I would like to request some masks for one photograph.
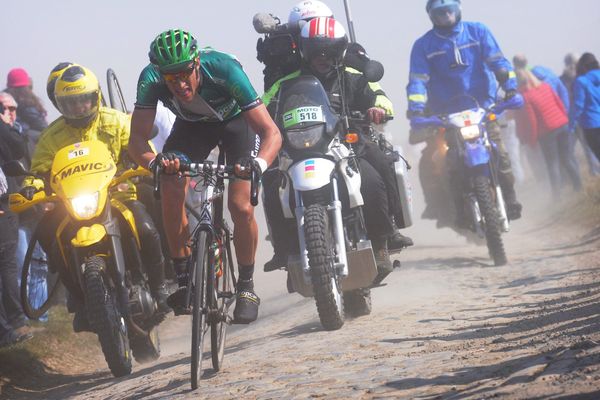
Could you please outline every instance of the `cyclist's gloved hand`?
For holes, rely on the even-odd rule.
[[[239,158],[235,165],[235,175],[242,179],[250,179],[251,174],[251,170],[254,169],[255,173],[258,174],[259,179],[267,168],[268,167],[267,163],[264,159],[256,157],[247,156]]]
[[[20,194],[28,200],[32,200],[36,192],[37,193],[39,191],[36,187],[32,186],[24,186],[19,192]]]
[[[167,174],[175,174],[179,172],[182,165],[189,165],[190,161],[188,157],[184,154],[180,152],[176,151],[168,151],[166,152],[158,153],[154,159],[148,164],[148,169],[152,171],[154,168],[159,167]]]

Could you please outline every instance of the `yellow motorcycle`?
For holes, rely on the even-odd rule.
[[[11,194],[9,200],[10,209],[19,214],[37,204],[51,202],[67,211],[56,232],[58,252],[66,267],[66,271],[61,271],[61,279],[72,295],[84,304],[91,329],[97,334],[107,363],[114,376],[123,376],[131,373],[132,355],[139,363],[157,359],[160,354],[160,344],[156,326],[164,319],[164,315],[157,312],[157,305],[150,293],[146,272],[140,256],[140,242],[133,214],[124,203],[112,196],[115,192],[126,189],[128,179],[138,176],[151,176],[150,172],[141,168],[129,169],[116,177],[117,167],[106,145],[99,141],[85,141],[64,147],[55,154],[49,178],[35,175],[25,170],[19,162],[12,162],[2,166],[7,176],[32,175],[44,180],[46,191],[37,192],[30,201],[20,194]]]

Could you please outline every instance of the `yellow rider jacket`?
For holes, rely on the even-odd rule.
[[[130,116],[119,111],[100,106],[97,118],[89,125],[83,128],[77,128],[67,124],[65,118],[61,116],[51,124],[43,131],[32,156],[31,171],[41,175],[49,174],[55,154],[63,147],[79,142],[91,140],[98,140],[104,142],[110,151],[119,171],[123,170],[124,166],[120,157],[122,151],[127,150],[130,134]],[[123,201],[136,199],[136,193],[135,186],[129,181],[127,190],[119,194],[118,198]],[[44,186],[43,180],[28,177],[23,181],[23,186],[32,186],[41,191]]]

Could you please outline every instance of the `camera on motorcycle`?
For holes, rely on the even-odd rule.
[[[369,82],[377,82],[381,80],[384,74],[384,67],[380,62],[372,60],[366,61],[363,71],[363,75],[367,80]]]

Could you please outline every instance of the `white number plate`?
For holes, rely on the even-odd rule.
[[[89,148],[82,148],[78,149],[72,150],[68,152],[68,158],[69,160],[72,159],[89,155]]]

